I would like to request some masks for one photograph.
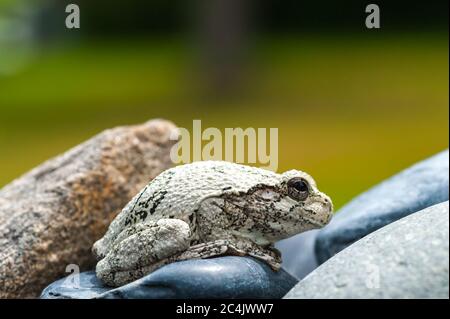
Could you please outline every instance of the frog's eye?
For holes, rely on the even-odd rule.
[[[309,193],[309,185],[307,181],[302,178],[297,177],[290,179],[287,184],[288,188],[288,195],[294,199],[302,201],[306,199],[308,197]]]

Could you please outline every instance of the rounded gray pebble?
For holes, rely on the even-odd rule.
[[[292,289],[285,297],[286,299],[299,298],[304,299],[317,298],[449,298],[449,206],[448,201],[428,208],[404,218],[380,229],[357,242],[339,253],[320,266]]]

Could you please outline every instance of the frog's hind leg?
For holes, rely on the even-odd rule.
[[[202,243],[192,246],[185,251],[175,256],[171,257],[172,261],[178,261],[192,259],[202,259],[225,255],[243,256],[246,255],[246,252],[240,249],[227,240],[217,240],[213,241]]]
[[[210,254],[205,254],[206,257],[201,258],[207,258],[211,256],[224,255],[232,255],[243,256],[247,255],[253,257],[266,263],[274,270],[277,271],[281,268],[281,253],[273,245],[265,246],[260,246],[245,238],[236,238],[232,237],[226,240],[219,240],[208,243],[206,243],[206,252]],[[196,246],[194,246],[182,254],[190,254],[190,250]],[[219,252],[219,246],[221,249]]]
[[[170,257],[171,262],[192,259],[202,259],[226,255],[239,256],[245,256],[247,255],[266,262],[272,269],[278,271],[281,267],[281,254],[277,249],[271,246],[264,248],[243,240],[239,241],[229,240],[217,240],[203,243],[192,246],[185,251],[177,255]]]
[[[176,255],[188,249],[190,245],[191,236],[191,232],[188,224],[181,220],[177,219],[161,219],[157,221],[149,221],[145,223],[140,223],[126,229],[117,237],[116,242],[109,253],[101,260],[97,263],[96,272],[98,278],[102,280],[105,284],[112,286],[119,286],[139,278],[151,272],[169,261],[169,257]]]

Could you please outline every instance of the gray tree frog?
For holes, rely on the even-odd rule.
[[[301,232],[326,225],[331,219],[333,208],[330,198],[318,190],[313,178],[302,171],[292,170],[280,174],[254,167],[219,161],[202,161],[175,167],[167,170],[160,174],[132,199],[111,223],[105,235],[93,245],[93,251],[97,258],[96,274],[106,285],[119,286],[144,276],[161,266],[176,261],[197,258],[207,258],[220,255],[248,255],[267,262],[275,271],[281,267],[281,254],[272,246],[276,241],[292,236]]]

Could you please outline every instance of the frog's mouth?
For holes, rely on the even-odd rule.
[[[305,221],[306,223],[310,224],[316,228],[321,228],[325,226],[328,222],[324,223],[319,222],[315,220],[302,216],[301,219]]]
[[[325,201],[323,202],[316,202],[312,203],[307,207],[303,207],[304,215],[303,213],[299,218],[310,224],[316,228],[321,228],[327,225],[330,221],[333,215],[333,207],[330,201]],[[309,216],[315,216],[313,218]]]

